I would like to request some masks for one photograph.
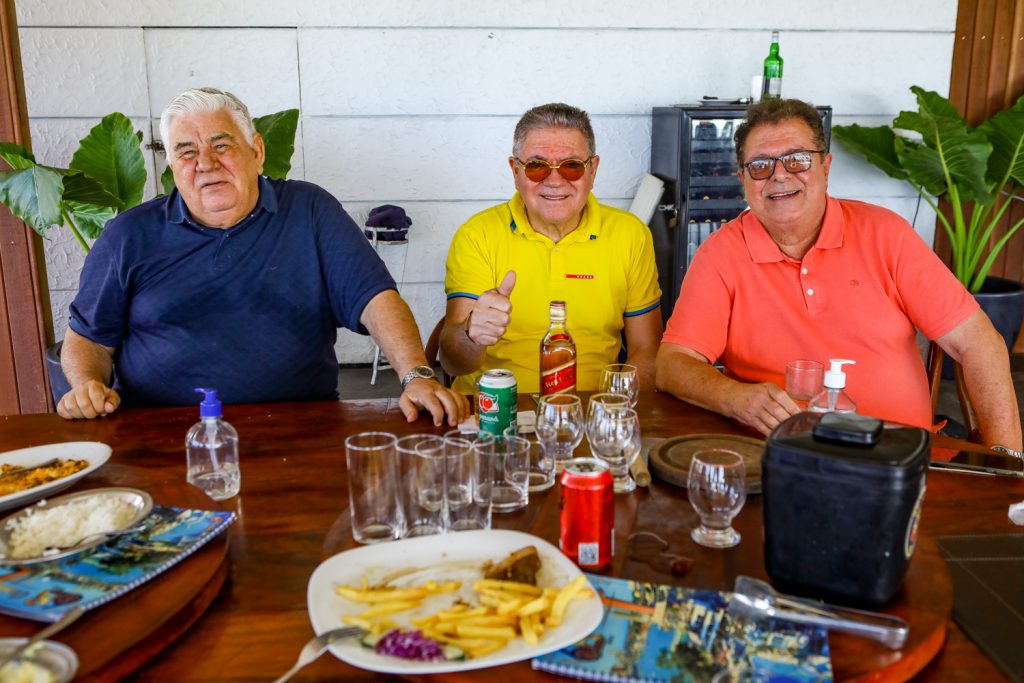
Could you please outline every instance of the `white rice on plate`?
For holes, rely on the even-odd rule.
[[[11,559],[23,559],[40,557],[48,546],[69,546],[90,535],[122,529],[134,519],[136,514],[135,506],[119,497],[106,495],[98,495],[77,499],[53,508],[47,508],[42,500],[39,506],[30,509],[26,515],[18,517],[8,522],[7,528],[11,530],[10,541],[4,556]]]

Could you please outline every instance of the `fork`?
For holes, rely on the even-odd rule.
[[[344,638],[358,636],[364,632],[362,628],[351,626],[327,631],[314,637],[303,647],[294,666],[273,683],[283,683],[289,679],[302,668],[316,660],[333,642]]]

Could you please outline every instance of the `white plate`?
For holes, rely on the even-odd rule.
[[[84,459],[89,461],[89,466],[73,474],[39,486],[0,497],[0,511],[28,504],[67,488],[80,479],[97,469],[107,461],[112,452],[110,446],[99,442],[68,442],[45,445],[0,453],[0,464],[16,465],[26,468],[41,464],[53,458],[79,460]]]
[[[309,580],[307,595],[310,618],[316,634],[343,626],[341,616],[363,612],[368,606],[339,597],[333,589],[340,584],[360,586],[364,576],[372,586],[402,571],[402,576],[390,582],[397,587],[418,584],[431,579],[439,581],[462,580],[462,587],[457,594],[476,605],[471,583],[483,576],[482,564],[487,561],[498,562],[513,552],[528,545],[536,546],[542,563],[537,582],[542,587],[562,586],[581,574],[580,569],[554,546],[535,536],[509,530],[483,530],[420,537],[356,548],[336,555],[320,564]],[[403,675],[451,672],[495,666],[531,658],[565,647],[586,637],[600,624],[603,614],[602,602],[596,595],[571,602],[560,625],[545,631],[537,645],[530,645],[518,637],[501,650],[477,659],[428,662],[414,661],[378,654],[353,639],[336,642],[329,648],[336,657],[354,666],[373,671]],[[402,628],[410,628],[409,620],[431,614],[452,604],[454,594],[430,597],[417,609],[393,616]]]

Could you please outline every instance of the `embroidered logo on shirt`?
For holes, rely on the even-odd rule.
[[[582,274],[568,273],[565,276],[566,279],[592,280],[596,277],[592,274]]]

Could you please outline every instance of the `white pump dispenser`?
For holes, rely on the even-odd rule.
[[[844,391],[846,384],[846,374],[843,370],[843,364],[855,364],[854,360],[840,359],[830,359],[830,369],[824,373],[824,390],[812,399],[808,405],[808,411],[821,413],[828,412],[841,412],[856,413],[856,405]]]

